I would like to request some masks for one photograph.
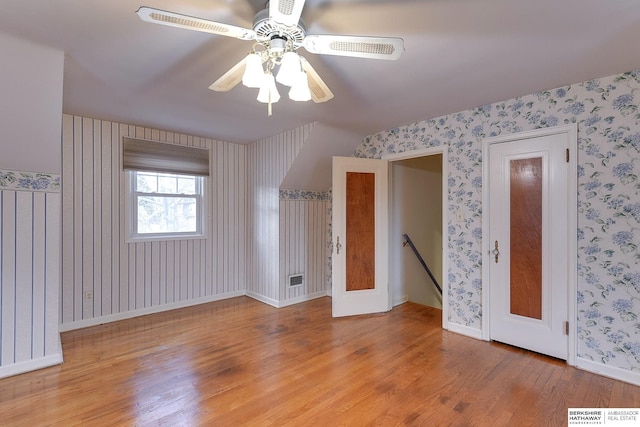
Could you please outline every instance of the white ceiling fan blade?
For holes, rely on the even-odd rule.
[[[209,89],[214,91],[225,92],[230,90],[237,85],[241,81],[245,70],[247,57],[245,57],[222,76],[212,84],[209,87]]]
[[[355,57],[376,59],[397,60],[404,50],[404,42],[402,38],[380,37],[354,36],[320,35],[307,35],[303,42],[303,45],[307,51],[316,54],[324,54]]]
[[[236,38],[244,40],[254,40],[256,35],[253,30],[199,18],[189,16],[148,7],[140,7],[136,13],[144,21],[169,26],[219,35]]]
[[[328,101],[334,97],[333,93],[331,91],[308,61],[304,57],[300,56],[301,65],[307,75],[307,77],[312,99],[315,103],[320,103]]]
[[[271,19],[278,23],[288,26],[296,26],[300,19],[305,0],[269,0],[269,15]]]

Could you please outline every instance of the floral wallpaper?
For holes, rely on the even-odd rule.
[[[279,189],[279,200],[307,200],[324,201],[329,200],[329,193],[326,191],[295,190],[294,190]]]
[[[383,155],[442,145],[447,145],[449,154],[448,198],[449,222],[447,231],[449,260],[448,279],[451,322],[480,329],[482,314],[481,248],[482,204],[482,138],[571,123],[578,123],[578,295],[578,357],[627,370],[640,371],[640,212],[640,96],[640,71],[634,71],[541,92],[396,128],[367,137],[355,152],[356,157],[379,158]],[[465,223],[454,222],[457,210],[464,210]]]
[[[58,175],[31,172],[13,171],[0,170],[0,190],[12,190],[52,192],[60,192],[60,176]]]

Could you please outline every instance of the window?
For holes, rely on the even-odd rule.
[[[126,201],[127,241],[138,241],[201,238],[205,237],[206,199],[205,187],[209,164],[208,150],[127,138],[123,138],[123,166],[128,180]]]
[[[140,171],[130,171],[131,179],[131,239],[160,238],[170,238],[199,237],[203,235],[203,210],[204,204],[203,189],[204,185],[202,177],[196,176]]]

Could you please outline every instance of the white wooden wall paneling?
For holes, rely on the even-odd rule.
[[[2,343],[0,361],[1,365],[7,365],[15,362],[15,317],[16,307],[15,303],[16,293],[16,279],[15,275],[16,251],[15,247],[16,237],[15,218],[16,220],[16,192],[12,191],[2,191],[2,212],[1,245],[2,263],[0,271],[1,277],[0,284],[2,285],[1,290],[2,313],[1,314],[1,333]]]
[[[247,174],[249,181],[249,212],[253,212],[253,220],[247,221],[250,227],[247,231],[251,241],[249,290],[269,302],[276,303],[288,299],[283,280],[285,268],[292,261],[280,257],[286,253],[280,250],[290,236],[283,236],[284,230],[290,226],[284,219],[287,213],[280,211],[279,186],[302,146],[313,128],[313,123],[282,134],[256,142],[249,147],[249,170]],[[304,296],[306,288],[293,290],[295,295]]]
[[[223,211],[225,206],[224,199],[224,158],[224,148],[221,144],[216,147],[216,162],[215,173],[217,177],[216,182],[216,194],[215,192],[216,207],[215,212],[219,213]],[[216,282],[223,293],[226,290],[228,285],[225,279],[224,262],[224,251],[220,250],[216,252],[216,266],[217,278]],[[216,233],[215,240],[218,242],[225,242],[225,228],[224,215],[217,214],[216,217]]]
[[[73,203],[74,199],[74,195],[70,188],[62,192],[62,218],[61,227],[64,231],[71,230],[67,232],[67,238],[62,238],[62,253],[67,255],[62,257],[61,265],[62,273],[60,295],[61,300],[60,307],[60,321],[73,320],[74,295],[72,286],[74,285],[73,268],[74,264],[73,259],[74,254],[73,228],[72,230],[75,208]],[[75,147],[72,143],[62,144],[62,162],[61,177],[62,183],[73,183],[74,179],[74,149]],[[64,141],[74,141],[74,121],[72,116],[63,115],[62,137]]]
[[[305,257],[299,261],[301,264],[301,268],[305,273],[305,282],[304,287],[301,291],[305,293],[309,293],[317,287],[317,281],[314,257],[316,256],[315,250],[317,244],[322,244],[322,242],[316,241],[315,230],[316,225],[315,218],[315,212],[317,205],[314,200],[303,202],[306,209],[302,214],[300,219],[302,222],[301,227],[304,232],[303,244]],[[300,292],[296,296],[300,296]]]
[[[82,228],[82,220],[83,206],[81,202],[74,204],[74,209],[70,224],[72,229],[73,249],[72,261],[74,261],[73,266],[73,276],[71,281],[69,282],[72,287],[71,294],[73,305],[70,315],[71,320],[82,319],[82,285],[83,281],[82,272],[83,249]],[[82,157],[83,153],[82,134],[82,120],[74,120],[73,125],[73,135],[74,141],[77,137],[80,142],[74,145],[73,160],[73,183],[68,187],[74,194],[74,200],[78,200],[82,201],[83,192],[82,177]],[[65,188],[65,184],[63,182],[63,192]]]
[[[16,233],[15,252],[16,256],[15,263],[15,281],[16,285],[15,320],[16,324],[15,345],[15,358],[17,362],[31,359],[31,340],[33,333],[31,319],[32,314],[33,280],[31,263],[33,255],[32,247],[33,241],[33,209],[32,205],[33,197],[31,192],[17,191],[16,196],[16,219],[15,223]]]
[[[60,212],[60,195],[56,193],[4,190],[0,190],[0,378],[60,362],[61,358],[58,329],[59,258],[60,246],[59,230]]]
[[[305,281],[305,292],[310,293],[318,288],[317,265],[317,254],[316,250],[318,245],[322,245],[323,241],[319,240],[316,234],[317,220],[317,215],[318,203],[314,201],[307,202],[308,209],[306,214],[305,235],[307,237],[305,241],[306,255],[306,259],[302,261],[304,264],[303,268],[308,272]]]
[[[246,288],[247,243],[246,238],[246,179],[241,175],[247,172],[246,164],[247,148],[239,145],[151,129],[73,116],[63,115],[63,235],[63,284],[60,311],[63,329],[72,329],[74,324],[84,326],[88,320],[174,304],[225,293],[236,293]],[[207,239],[126,244],[124,202],[126,179],[120,168],[121,140],[123,136],[211,148],[212,176],[207,182],[209,220],[206,225]],[[93,302],[85,299],[85,291],[93,292]]]
[[[65,115],[63,119],[63,184],[72,182],[63,193],[63,254],[74,254],[63,258],[63,283],[61,313],[63,324],[155,307],[245,289],[275,301],[291,297],[295,298],[324,289],[326,283],[317,287],[318,278],[326,278],[326,269],[308,258],[322,256],[322,264],[326,263],[326,243],[318,239],[326,234],[326,219],[318,206],[326,206],[325,202],[305,202],[305,216],[291,215],[294,226],[305,239],[300,253],[286,263],[296,263],[298,270],[305,270],[305,287],[288,294],[282,291],[283,282],[279,276],[284,267],[277,260],[282,229],[279,209],[278,186],[313,126],[308,126],[259,142],[248,147],[167,132]],[[120,170],[121,137],[126,136],[211,148],[212,177],[208,180],[209,220],[207,224],[207,239],[128,244],[124,242],[124,214],[125,175]],[[93,291],[94,301],[84,301],[84,290]]]
[[[92,120],[91,127],[92,135],[90,140],[98,143],[93,145],[91,171],[94,177],[92,189],[93,205],[91,222],[92,238],[92,252],[91,261],[93,265],[91,269],[93,276],[91,280],[93,297],[87,305],[94,317],[100,317],[102,309],[102,259],[104,258],[102,254],[101,236],[102,212],[102,175],[101,171],[102,157],[102,139],[100,122]]]
[[[104,223],[105,233],[110,234],[111,244],[111,252],[110,256],[112,269],[109,282],[104,284],[110,288],[111,296],[111,304],[108,311],[103,311],[103,315],[120,312],[123,306],[123,285],[121,273],[123,269],[121,265],[121,236],[123,235],[121,219],[122,211],[120,204],[120,198],[122,174],[112,172],[118,169],[120,163],[121,151],[119,125],[116,123],[104,122],[103,126],[111,128],[110,139],[104,139],[103,143],[110,145],[111,157],[110,167],[108,171],[111,182],[111,196],[110,200],[111,214],[111,224]]]
[[[101,185],[98,189],[98,195],[101,207],[97,220],[99,236],[95,238],[101,243],[100,251],[101,255],[98,259],[100,267],[100,275],[97,281],[100,285],[100,296],[95,298],[95,307],[97,304],[97,311],[100,315],[111,312],[113,304],[113,289],[111,285],[112,279],[112,262],[113,258],[112,245],[112,236],[111,236],[113,208],[112,201],[112,181],[111,176],[112,164],[111,125],[108,123],[102,123],[98,126],[100,145],[100,151],[101,161],[97,163],[96,167],[100,172],[100,181]]]
[[[45,246],[44,250],[45,260],[45,278],[44,282],[45,290],[45,301],[44,352],[45,356],[60,355],[60,362],[62,359],[62,351],[60,343],[59,329],[60,285],[61,258],[60,254],[61,242],[61,237],[60,233],[61,225],[61,195],[58,193],[47,193],[45,197]]]
[[[95,251],[93,235],[94,221],[94,182],[93,153],[94,149],[93,138],[93,120],[88,118],[82,118],[82,143],[81,176],[80,185],[82,189],[82,198],[83,202],[81,211],[80,230],[82,245],[81,257],[82,261],[81,268],[81,282],[82,292],[80,295],[80,302],[81,306],[78,315],[81,318],[94,317],[93,300],[84,301],[84,293],[88,291],[94,292],[94,263]]]
[[[176,265],[178,264],[178,260],[176,258],[177,251],[176,250],[176,241],[166,241],[167,247],[167,267],[166,271],[167,289],[167,303],[173,303],[179,300],[176,295]]]
[[[32,334],[31,339],[31,358],[36,357],[43,357],[45,354],[45,345],[46,305],[46,236],[47,215],[46,198],[46,193],[31,193],[32,199],[32,213],[33,211],[32,226],[31,266],[32,274],[32,300],[29,304],[31,311]]]
[[[280,205],[280,283],[284,301],[322,293],[326,292],[327,277],[326,254],[327,239],[326,222],[326,213],[328,202],[313,200],[281,200]],[[288,275],[304,273],[304,286],[293,288],[288,286]]]

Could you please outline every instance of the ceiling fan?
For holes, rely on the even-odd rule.
[[[255,42],[250,53],[212,84],[209,88],[215,91],[228,91],[242,81],[245,86],[259,88],[258,101],[269,104],[269,114],[271,114],[271,104],[278,101],[280,97],[274,81],[290,87],[289,98],[299,101],[325,102],[333,98],[333,94],[306,59],[295,52],[301,47],[311,53],[378,59],[394,60],[399,58],[404,49],[403,38],[335,35],[307,35],[305,26],[300,17],[306,0],[272,0],[266,2],[266,7],[255,15],[253,22],[253,29],[249,29],[149,7],[142,7],[136,12],[142,20],[153,23],[203,32],[246,40],[251,40]],[[273,77],[277,66],[277,77]]]

